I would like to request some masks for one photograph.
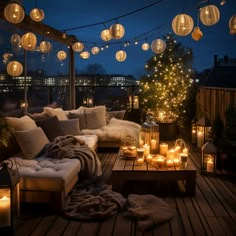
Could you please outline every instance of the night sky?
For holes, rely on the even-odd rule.
[[[95,44],[100,47],[106,43],[101,40],[100,33],[103,29],[108,28],[117,21],[125,27],[125,36],[120,40],[111,40],[109,43],[109,48],[103,50],[97,55],[91,55],[90,59],[86,60],[80,58],[77,52],[75,58],[77,71],[84,70],[89,63],[98,63],[102,65],[107,73],[131,74],[138,78],[143,74],[145,63],[153,54],[152,50],[144,51],[141,48],[142,43],[146,41],[151,44],[154,39],[161,38],[169,32],[173,32],[171,25],[173,18],[178,14],[183,13],[191,15],[197,26],[198,3],[203,1],[187,0],[180,0],[176,1],[170,0],[102,0],[88,0],[84,1],[72,0],[63,1],[47,0],[34,1],[30,0],[22,0],[26,13],[29,14],[30,10],[36,6],[43,9],[45,13],[45,18],[42,22],[57,29],[74,35],[85,44],[87,50],[90,50]],[[216,1],[210,1],[210,4],[214,4],[219,8],[221,16],[219,22],[213,26],[204,26],[200,21],[199,25],[203,33],[203,38],[199,41],[194,41],[190,34],[186,36],[176,36],[177,41],[180,41],[184,46],[193,50],[194,63],[193,67],[197,72],[213,66],[214,56],[216,54],[220,57],[227,55],[236,59],[236,35],[230,35],[228,23],[232,15],[236,14],[236,0],[228,0],[225,5],[221,6],[219,0]],[[115,58],[116,50],[124,49],[127,54],[127,59],[123,62],[118,62]],[[53,70],[63,70],[63,66],[60,68],[52,65],[52,60],[44,65],[47,71]],[[66,49],[61,45],[55,45],[54,50]],[[130,41],[129,47],[123,47],[126,40]],[[137,45],[133,44],[136,39],[139,43]],[[96,24],[93,26],[83,27],[91,24]],[[151,7],[146,6],[156,3]],[[140,9],[144,9],[135,13],[134,12]],[[201,7],[207,4],[200,4]]]

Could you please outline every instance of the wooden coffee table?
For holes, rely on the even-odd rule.
[[[188,159],[187,167],[184,170],[179,167],[169,167],[163,166],[165,167],[159,169],[151,164],[146,162],[142,165],[137,165],[136,158],[125,158],[121,157],[119,153],[112,169],[112,177],[111,175],[112,188],[114,191],[121,192],[125,182],[130,181],[177,181],[178,185],[181,189],[181,192],[183,192],[187,195],[195,195],[196,177],[196,169],[193,165],[189,158]]]

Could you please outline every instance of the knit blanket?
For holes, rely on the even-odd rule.
[[[53,142],[51,142],[45,146],[44,151],[44,155],[47,157],[59,159],[66,158],[74,158],[78,159],[81,163],[81,170],[79,174],[81,178],[90,178],[96,176],[100,176],[102,173],[101,163],[98,157],[96,152],[91,148],[90,148],[86,145],[85,145],[84,141],[74,137],[74,136],[70,135],[67,135],[63,136],[59,136],[55,138]]]

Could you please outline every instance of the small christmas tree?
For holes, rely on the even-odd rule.
[[[177,43],[173,34],[170,33],[163,39],[166,43],[166,50],[161,54],[156,54],[147,61],[146,68],[147,74],[141,79],[142,95],[142,106],[145,111],[152,111],[157,119],[164,122],[169,121],[177,121],[181,123],[186,119],[186,107],[189,106],[187,100],[192,98],[189,92],[192,87],[192,50],[183,47],[181,43]],[[191,113],[189,120],[191,120],[193,113]]]

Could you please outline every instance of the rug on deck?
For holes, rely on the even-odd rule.
[[[137,221],[137,229],[141,231],[146,231],[151,229],[157,225],[169,220],[173,217],[173,212],[166,202],[159,198],[153,195],[148,195],[129,194],[126,200],[121,194],[113,191],[111,185],[107,185],[103,183],[94,181],[83,181],[83,183],[80,183],[75,186],[72,191],[67,197],[65,206],[64,211],[65,216],[69,218],[80,220],[103,220],[108,218],[122,211],[125,216],[136,221]]]

